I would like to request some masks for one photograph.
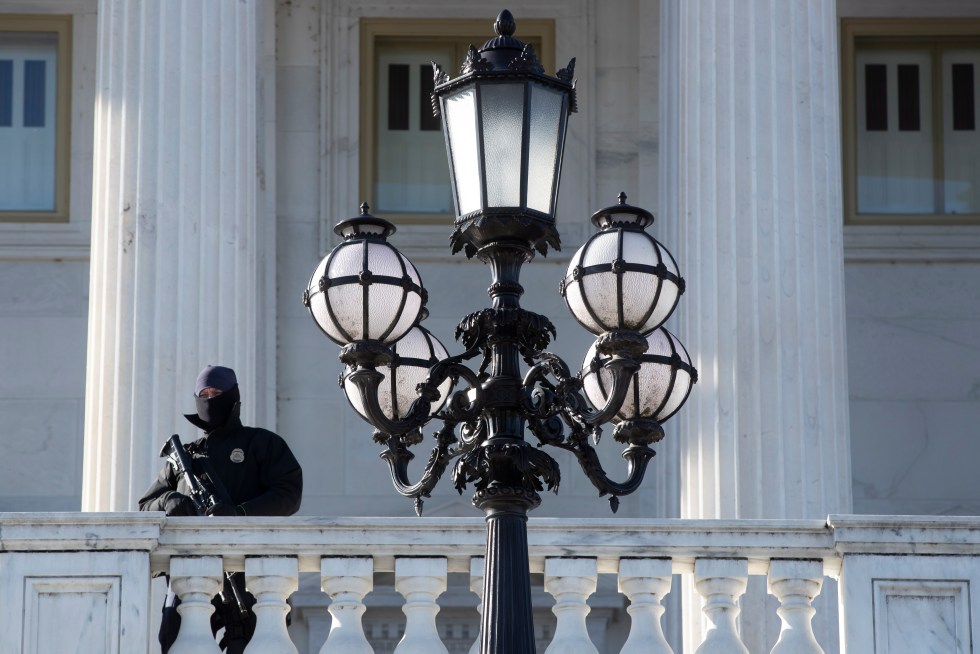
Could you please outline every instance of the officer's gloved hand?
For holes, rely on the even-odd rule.
[[[221,516],[232,517],[245,515],[238,508],[226,503],[217,503],[206,511],[208,516]]]
[[[187,496],[177,492],[173,492],[166,499],[164,505],[164,511],[169,516],[192,516],[197,515],[196,507],[191,499]]]

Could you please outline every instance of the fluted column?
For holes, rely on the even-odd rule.
[[[681,518],[817,518],[851,509],[843,280],[842,209],[837,25],[835,0],[662,0],[661,210],[657,225],[684,268],[687,287],[675,319],[678,334],[690,351],[701,378],[677,420],[681,467]],[[762,629],[746,630],[746,642],[752,651],[767,650],[779,629],[772,603],[766,606],[763,580],[751,583],[743,614]],[[687,643],[695,642],[703,625],[685,627]]]
[[[331,617],[330,630],[326,640],[319,654],[375,654],[363,631],[362,618],[366,608],[363,602],[364,596],[373,589],[373,560],[369,558],[352,558],[328,557],[321,560],[321,588],[332,599],[328,609]]]
[[[589,558],[546,558],[545,563],[544,587],[546,591],[554,597],[556,602],[553,608],[557,621],[554,637],[544,654],[598,654],[598,650],[592,642],[587,631],[586,618],[590,610],[587,601],[588,597],[595,592],[597,585],[597,560]]]
[[[664,636],[661,621],[665,609],[661,602],[664,596],[670,592],[672,577],[672,565],[670,559],[621,559],[619,563],[618,584],[620,592],[626,595],[630,603],[627,609],[631,619],[630,632],[620,654],[675,654]]]
[[[289,611],[288,597],[298,589],[298,560],[290,557],[260,557],[246,559],[245,572],[248,590],[257,598],[253,608],[256,618],[256,628],[244,654],[298,654],[298,650],[292,642],[287,631],[286,616]]]
[[[272,399],[262,390],[269,386],[266,339],[272,332],[265,270],[275,259],[270,228],[257,219],[257,31],[259,0],[99,0],[99,21],[85,432],[82,508],[89,511],[135,510],[137,501],[161,465],[157,455],[167,435],[191,430],[179,414],[193,411],[193,381],[207,363],[234,367],[242,389],[244,417],[270,427]]]
[[[211,632],[210,617],[214,610],[211,599],[221,588],[223,582],[222,571],[222,561],[220,557],[180,557],[171,559],[170,570],[171,586],[182,603],[176,608],[181,618],[180,630],[177,637],[170,649],[170,654],[220,654],[220,649]]]
[[[402,610],[406,617],[405,633],[395,649],[395,654],[448,654],[448,650],[442,642],[436,624],[436,619],[439,609],[436,599],[447,589],[448,566],[446,558],[397,558],[395,566],[395,589],[406,598]]]

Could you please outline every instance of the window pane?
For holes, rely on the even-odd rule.
[[[418,98],[419,106],[419,129],[423,131],[441,131],[441,123],[438,117],[434,115],[432,108],[432,94],[434,87],[434,83],[433,72],[430,64],[420,66],[421,91]]]
[[[531,107],[532,120],[529,149],[528,194],[527,207],[547,213],[552,211],[555,167],[559,156],[560,132],[564,128],[563,93],[538,84],[532,84]]]
[[[455,181],[459,216],[482,209],[481,175],[477,133],[476,91],[473,85],[445,98],[443,105],[451,152],[456,176]]]
[[[920,119],[919,66],[911,64],[900,64],[897,69],[898,77],[898,93],[899,131],[918,131],[920,127]]]
[[[886,66],[882,64],[870,64],[865,66],[865,109],[866,129],[870,131],[880,131],[887,130],[887,87]]]
[[[26,60],[24,64],[24,104],[23,123],[24,127],[45,127],[45,90],[46,62],[42,60]]]
[[[943,76],[943,162],[944,168],[943,211],[948,214],[980,213],[980,134],[975,128],[978,83],[977,74],[980,69],[980,48],[944,51],[942,64]]]
[[[913,128],[931,125],[931,56],[929,50],[868,48],[858,50],[855,55],[856,91],[856,114],[859,118],[856,133],[857,213],[884,214],[936,213],[937,187],[934,175],[934,144],[931,130]]]
[[[376,81],[377,105],[380,114],[376,123],[375,174],[372,207],[377,213],[452,213],[453,209],[445,142],[437,120],[435,129],[431,129],[422,114],[432,112],[428,89],[432,89],[432,60],[452,71],[453,51],[451,47],[379,45],[377,53]]]
[[[9,62],[9,66],[0,66],[0,171],[0,211],[54,211],[56,182],[56,71],[58,36],[54,33],[0,32],[0,61]]]
[[[10,127],[12,123],[13,87],[13,61],[9,59],[4,60],[0,60],[0,127]]]
[[[522,163],[521,159],[524,136],[524,104],[525,86],[523,81],[511,83],[480,84],[480,113],[483,124],[483,154],[486,173],[487,206],[504,207],[521,207],[521,185]]]
[[[952,78],[952,103],[953,129],[959,131],[970,131],[975,129],[974,74],[974,64],[962,63],[954,63],[951,68]]]
[[[388,130],[407,130],[409,125],[409,66],[402,64],[388,64]]]

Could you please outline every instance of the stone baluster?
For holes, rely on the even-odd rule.
[[[768,578],[769,593],[775,596],[780,603],[777,613],[782,621],[782,629],[778,641],[772,650],[772,654],[824,654],[824,650],[819,645],[813,632],[812,619],[817,610],[810,603],[820,593],[823,579],[823,563],[818,560],[771,560]]]
[[[622,649],[620,654],[674,654],[664,635],[661,624],[661,618],[665,610],[661,602],[662,598],[670,592],[672,577],[672,565],[670,559],[621,559],[619,563],[618,580],[619,591],[631,601],[627,611],[631,617],[631,624],[629,636]]]
[[[586,600],[597,588],[597,561],[592,558],[546,558],[545,563],[545,590],[555,598],[556,603],[552,610],[557,617],[556,633],[544,654],[598,654],[598,650],[591,641],[586,626],[586,617],[590,610]]]
[[[354,558],[326,557],[321,560],[321,588],[332,600],[328,609],[331,617],[330,632],[319,654],[373,654],[373,649],[370,645],[363,630],[362,617],[366,609],[363,600],[364,596],[373,589],[373,560],[369,558]]]
[[[256,603],[253,608],[256,618],[256,629],[243,654],[298,654],[298,650],[292,642],[287,631],[285,618],[289,610],[287,598],[298,589],[298,563],[295,558],[287,557],[246,558],[245,567],[246,582],[248,589],[256,598]]]
[[[439,610],[436,598],[447,589],[448,564],[446,558],[397,558],[395,564],[396,590],[406,598],[403,609],[406,619],[405,633],[395,649],[394,654],[448,654],[448,650],[440,639],[435,621]]]
[[[223,582],[223,566],[221,557],[174,557],[170,564],[171,588],[182,601],[177,610],[181,618],[180,628],[177,638],[170,649],[170,654],[221,654],[211,630],[210,617],[214,610],[211,600],[219,591]]]
[[[738,598],[747,590],[748,564],[746,559],[697,559],[695,563],[695,587],[705,601],[703,611],[712,626],[708,630],[703,641],[696,651],[696,654],[750,654],[743,643],[737,629],[736,622],[739,613]]]
[[[472,557],[470,564],[470,590],[478,596],[479,602],[477,609],[480,620],[480,624],[482,624],[482,616],[484,608],[483,600],[485,567],[485,559],[482,557]],[[470,649],[468,654],[480,654],[481,635],[479,631],[475,640]]]

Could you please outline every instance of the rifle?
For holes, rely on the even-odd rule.
[[[174,467],[178,476],[183,478],[190,491],[189,496],[194,504],[198,515],[206,515],[208,510],[221,501],[210,485],[205,483],[194,474],[190,457],[181,442],[178,434],[173,434],[167,441],[161,451],[160,456],[168,459]],[[232,572],[225,572],[226,579],[230,587],[239,612],[243,618],[249,613],[238,586],[234,581]],[[227,600],[222,592],[223,599],[227,605]]]

